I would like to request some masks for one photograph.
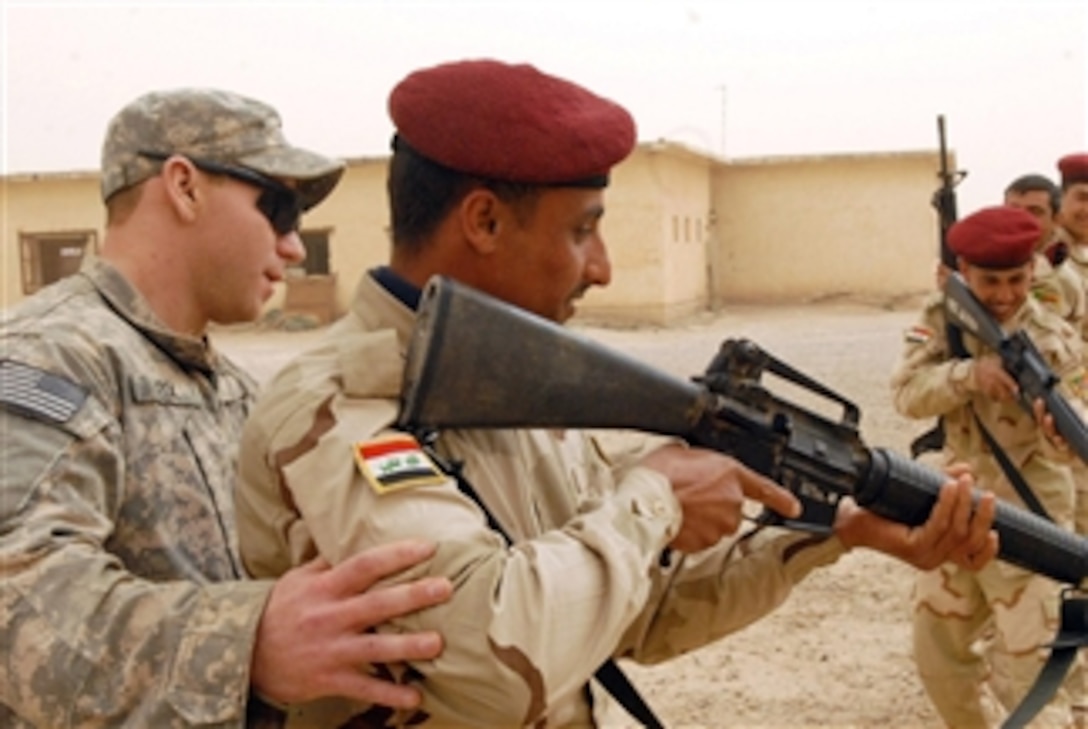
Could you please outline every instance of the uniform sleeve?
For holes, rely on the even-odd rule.
[[[763,528],[736,539],[726,540],[712,549],[693,555],[673,554],[675,564],[661,571],[654,581],[654,591],[647,608],[626,634],[620,649],[621,655],[643,663],[658,663],[701,647],[741,629],[766,616],[785,601],[795,586],[816,568],[833,563],[847,550],[837,538],[811,535],[777,528]]]
[[[401,436],[378,434],[362,448],[347,435],[374,432],[372,412],[354,417],[350,406],[321,409],[301,431],[276,437],[266,456],[321,554],[335,562],[368,547],[407,537],[423,537],[439,543],[437,555],[424,567],[396,576],[397,582],[428,574],[449,576],[455,588],[452,599],[442,606],[395,619],[381,629],[394,631],[439,630],[445,638],[444,652],[437,660],[412,665],[423,676],[424,708],[434,722],[458,726],[531,725],[547,713],[549,722],[568,723],[578,717],[556,717],[556,706],[583,703],[570,701],[610,655],[647,600],[651,586],[647,577],[680,524],[680,511],[664,476],[644,468],[631,468],[613,491],[584,506],[563,526],[509,547],[487,524],[482,510]],[[497,434],[495,443],[473,449],[490,454],[487,463],[501,462],[513,444]],[[530,484],[510,481],[502,498],[516,499]],[[243,485],[254,465],[243,447]],[[250,565],[247,540],[242,541]]]
[[[1079,333],[1071,326],[1063,326],[1049,329],[1046,336],[1048,348],[1050,352],[1050,365],[1060,381],[1059,392],[1068,402],[1084,422],[1088,423],[1088,371],[1086,373],[1084,343],[1080,338]]]
[[[251,653],[257,623],[269,590],[269,583],[200,584],[186,581],[158,584],[136,578],[108,550],[112,515],[121,495],[126,468],[115,445],[117,425],[92,396],[71,419],[61,424],[0,407],[0,568],[0,640],[7,656],[0,664],[0,701],[29,723],[42,727],[124,723],[132,726],[241,725],[245,718]]]
[[[945,339],[943,318],[937,313],[936,307],[930,306],[919,322],[904,332],[902,354],[891,379],[894,407],[903,416],[913,418],[937,417],[965,404],[969,398],[966,382],[971,373],[971,360],[958,360],[950,356]]]

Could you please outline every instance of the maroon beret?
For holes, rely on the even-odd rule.
[[[1042,235],[1042,228],[1036,219],[1025,210],[1008,206],[996,206],[982,209],[954,224],[948,231],[948,243],[951,250],[968,263],[982,268],[999,269],[1014,268],[1025,264],[1031,260]]]
[[[1071,154],[1061,158],[1058,162],[1058,168],[1061,174],[1063,188],[1076,183],[1084,183],[1088,182],[1088,153],[1081,153],[1079,154]]]
[[[534,184],[604,187],[610,168],[626,157],[636,144],[635,124],[628,110],[571,82],[544,73],[527,64],[514,65],[492,60],[468,60],[444,64],[412,72],[393,89],[387,104],[399,138],[418,153],[442,165],[461,172],[497,180]]]

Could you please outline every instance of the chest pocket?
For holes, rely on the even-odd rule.
[[[198,581],[232,579],[242,575],[235,529],[233,494],[237,447],[248,404],[244,388],[234,379],[224,378],[213,392],[211,382],[134,376],[128,381],[129,394],[121,414],[124,423],[127,461],[126,496],[117,519],[117,547],[134,570],[149,578],[172,579],[182,577]]]

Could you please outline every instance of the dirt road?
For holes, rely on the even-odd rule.
[[[910,654],[909,609],[911,569],[882,555],[854,552],[808,578],[781,608],[762,621],[718,643],[659,667],[625,666],[669,727],[939,727],[915,676]],[[924,427],[896,416],[890,405],[888,379],[899,352],[902,329],[913,321],[917,310],[911,304],[893,309],[849,303],[825,303],[801,308],[742,307],[666,329],[614,330],[581,326],[584,333],[683,377],[701,372],[725,337],[750,337],[772,353],[856,402],[862,408],[862,435],[869,446],[887,446],[905,452],[909,439]],[[263,380],[291,354],[315,339],[315,333],[224,332],[215,336],[222,347]]]

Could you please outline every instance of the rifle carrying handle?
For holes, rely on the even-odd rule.
[[[1088,575],[1088,540],[1013,504],[998,500],[993,528],[999,534],[999,554],[1004,560],[1068,584],[1079,586]],[[870,462],[868,472],[858,485],[854,497],[858,504],[888,519],[911,526],[921,525],[927,518],[947,477],[939,471],[882,448],[870,449]]]

